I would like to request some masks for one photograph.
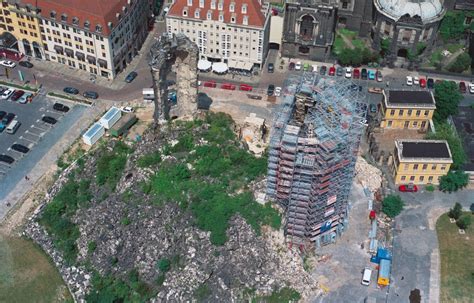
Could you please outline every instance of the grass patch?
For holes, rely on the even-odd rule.
[[[352,42],[353,46],[360,49],[364,49],[366,46],[363,40],[359,39],[354,39],[350,42]]]
[[[78,98],[73,96],[62,94],[52,92],[48,92],[48,96],[56,97],[58,98],[65,99],[76,102],[81,103],[88,105],[92,105],[93,103],[93,101],[85,99]]]
[[[258,297],[252,300],[252,303],[280,303],[297,302],[300,300],[301,296],[297,291],[291,288],[287,287],[284,287],[278,291],[274,291],[271,295],[263,297]]]
[[[474,269],[472,265],[474,264],[474,230],[473,226],[467,229],[465,235],[460,235],[456,224],[450,223],[447,214],[443,214],[438,220],[436,226],[439,244],[441,263],[441,274],[440,297],[440,302],[469,302],[472,297],[472,289],[474,289]],[[472,217],[472,213],[466,212],[464,214]]]
[[[465,46],[461,44],[449,44],[445,46],[445,49],[449,51],[449,52],[453,54],[454,53],[463,48]]]
[[[37,90],[37,88],[32,87],[28,85],[21,85],[9,82],[4,81],[0,81],[0,84],[25,90],[33,92],[36,92]]]
[[[336,35],[333,45],[333,53],[337,55],[340,54],[345,47],[346,45],[344,41],[340,35]]]
[[[0,237],[0,302],[30,302],[34,299],[35,302],[56,302],[73,301],[61,277],[52,263],[42,250],[30,240],[16,237]]]
[[[98,159],[97,164],[96,180],[99,185],[107,185],[112,190],[114,190],[121,176],[126,164],[128,154],[132,152],[132,149],[128,147],[124,142],[118,141],[115,145],[112,151],[107,151]]]
[[[442,50],[440,49],[436,50],[435,50],[432,54],[429,61],[432,66],[437,66],[435,65],[440,64],[443,59]]]
[[[161,154],[159,151],[155,151],[155,152],[142,156],[139,159],[138,157],[137,164],[138,166],[143,168],[157,165],[158,164],[161,162]]]

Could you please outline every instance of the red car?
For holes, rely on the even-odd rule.
[[[216,88],[217,85],[215,81],[207,81],[205,82],[204,82],[203,86],[205,87]]]
[[[421,88],[425,88],[426,86],[426,79],[422,78],[419,80],[419,84]]]
[[[359,79],[360,77],[360,70],[356,68],[356,69],[353,70],[353,78],[355,79]]]
[[[12,94],[11,98],[10,96],[11,101],[16,101],[21,97],[24,95],[24,91],[22,90],[17,90]]]
[[[329,76],[334,76],[336,72],[336,68],[333,66],[332,65],[329,69]]]
[[[221,85],[221,89],[231,90],[235,90],[236,88],[236,86],[232,84],[228,83],[224,83],[222,84]]]
[[[413,184],[408,184],[406,185],[400,185],[399,187],[399,191],[404,192],[417,192],[418,190],[417,186]]]
[[[465,82],[461,81],[459,84],[459,89],[461,93],[466,93],[467,89]]]
[[[253,89],[253,87],[249,85],[245,84],[240,84],[239,89],[242,91],[252,91]]]

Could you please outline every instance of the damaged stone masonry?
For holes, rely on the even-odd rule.
[[[348,80],[321,78],[313,73],[306,73],[302,76],[296,76],[287,80],[282,106],[275,118],[270,138],[267,195],[285,208],[285,232],[289,246],[296,245],[302,250],[306,247],[317,247],[334,242],[347,226],[349,206],[349,198],[359,145],[365,121],[366,106],[364,93],[354,88],[354,84]]]

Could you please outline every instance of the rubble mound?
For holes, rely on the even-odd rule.
[[[77,301],[99,302],[108,299],[123,301],[187,302],[192,301],[226,302],[277,297],[279,302],[311,298],[318,294],[317,284],[303,268],[302,261],[298,253],[287,249],[279,224],[278,212],[269,205],[263,205],[252,200],[252,186],[261,187],[262,177],[257,175],[258,170],[242,178],[229,171],[229,175],[206,169],[226,164],[226,157],[221,164],[214,160],[202,166],[202,151],[217,152],[208,146],[216,143],[224,151],[238,152],[234,136],[221,121],[216,124],[188,122],[180,126],[148,131],[141,142],[131,149],[120,142],[110,142],[76,163],[63,173],[51,190],[45,205],[36,214],[26,229],[26,234],[32,238],[52,257]],[[239,203],[236,209],[226,209],[227,205],[215,205],[194,195],[205,195],[207,190],[216,189],[208,199],[213,200],[219,190],[219,175],[223,178],[227,187],[233,189],[220,198],[228,204]],[[266,159],[251,160],[248,155],[230,153],[230,159],[251,167],[258,167]],[[200,173],[200,179],[209,183],[206,188],[192,177]],[[76,201],[65,194],[75,194]],[[55,225],[57,221],[63,221],[59,227]],[[207,213],[219,215],[205,217]],[[70,184],[80,184],[74,188]],[[206,140],[217,140],[210,143]]]

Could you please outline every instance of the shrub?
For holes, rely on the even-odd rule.
[[[466,53],[462,52],[448,68],[449,71],[457,73],[460,73],[468,69],[471,65],[472,60],[468,53]]]
[[[211,292],[211,291],[208,285],[204,284],[202,284],[194,291],[194,295],[197,301],[199,302],[203,301],[210,296]]]
[[[441,177],[440,180],[439,189],[444,192],[449,192],[449,193],[457,191],[467,186],[467,185],[469,181],[469,175],[465,173],[462,171],[449,171],[447,175]]]
[[[382,205],[382,210],[385,214],[391,218],[395,217],[403,210],[404,204],[400,196],[396,195],[389,195],[383,200]]]
[[[97,163],[97,167],[96,178],[98,185],[102,185],[107,184],[111,190],[114,190],[118,182],[125,167],[128,155],[132,150],[126,145],[122,141],[118,141],[111,152],[105,152],[105,154],[98,159]]]
[[[89,253],[93,253],[96,250],[97,246],[96,242],[95,241],[91,241],[89,242],[88,243],[88,251]]]
[[[160,163],[161,161],[161,154],[159,151],[155,151],[155,152],[142,156],[137,160],[137,164],[138,166],[143,168],[146,167],[154,166]]]
[[[160,260],[157,265],[159,269],[162,273],[164,273],[168,272],[171,268],[171,263],[169,259],[165,258],[164,258]]]
[[[449,217],[454,219],[457,220],[459,219],[462,213],[462,207],[460,203],[456,202],[452,209],[449,210],[448,215]]]
[[[425,188],[425,190],[429,192],[433,192],[435,189],[435,187],[434,186],[430,184],[429,186],[428,184]]]
[[[131,220],[127,217],[121,219],[121,224],[126,226],[130,224],[131,222]]]
[[[301,295],[295,290],[291,288],[287,287],[284,287],[279,290],[274,292],[269,296],[262,297],[258,297],[256,298],[256,302],[263,303],[263,302],[268,303],[293,302],[297,302],[301,299]]]
[[[472,221],[471,215],[469,214],[464,214],[466,215],[462,215],[456,222],[457,226],[461,229],[466,229],[471,225]]]
[[[155,282],[158,286],[162,286],[166,278],[167,277],[163,274],[161,274],[156,278]]]

